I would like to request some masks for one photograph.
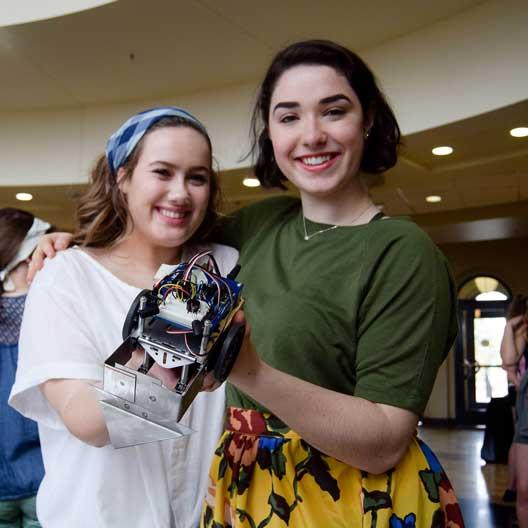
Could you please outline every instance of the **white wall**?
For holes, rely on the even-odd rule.
[[[456,415],[455,402],[454,363],[454,350],[451,350],[448,356],[440,368],[438,372],[430,398],[426,408],[423,415],[428,418],[441,419],[454,419]]]
[[[255,87],[246,85],[209,93],[115,105],[81,108],[55,109],[47,111],[19,112],[0,115],[0,185],[35,184],[58,184],[81,183],[87,180],[89,169],[98,155],[104,151],[106,140],[129,116],[146,108],[161,105],[179,105],[189,110],[207,125],[214,145],[214,154],[222,169],[230,169],[249,164],[238,161],[248,150],[249,115]]]
[[[459,15],[363,52],[364,57],[376,73],[395,108],[403,133],[408,134],[436,127],[503,107],[526,99],[528,94],[528,4],[525,0],[497,0],[482,4]]]

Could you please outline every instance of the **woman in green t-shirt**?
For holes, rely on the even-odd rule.
[[[327,526],[412,527],[463,526],[462,515],[452,488],[436,457],[416,435],[416,424],[428,400],[438,368],[446,356],[456,335],[455,290],[446,260],[420,228],[406,220],[384,218],[372,202],[361,173],[380,173],[395,165],[401,131],[369,68],[352,52],[329,41],[307,41],[290,45],[274,58],[261,85],[253,116],[255,172],[264,187],[281,187],[286,179],[299,191],[300,200],[288,197],[273,198],[245,208],[230,217],[218,234],[221,241],[239,248],[242,270],[238,277],[245,285],[245,314],[252,328],[229,380],[227,426],[214,457],[202,526],[270,526],[319,527]]]

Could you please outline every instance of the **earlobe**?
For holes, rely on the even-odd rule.
[[[369,120],[365,125],[363,130],[363,136],[365,140],[368,139],[371,134],[371,131],[373,126],[373,122]]]
[[[124,168],[120,167],[117,172],[116,179],[117,184],[119,189],[123,194],[127,194],[128,180],[126,177],[126,172]]]
[[[372,110],[370,110],[367,114],[365,120],[364,118],[363,133],[364,139],[368,139],[371,134],[371,131],[374,125],[374,114]]]

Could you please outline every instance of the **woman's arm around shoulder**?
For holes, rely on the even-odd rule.
[[[37,272],[42,269],[46,258],[53,258],[57,252],[61,251],[69,247],[72,243],[73,235],[67,232],[55,232],[44,235],[40,240],[37,247],[32,255],[28,271],[27,279],[30,284],[32,282]]]
[[[235,248],[239,250],[258,232],[264,228],[273,226],[292,210],[296,210],[299,206],[300,202],[298,198],[290,196],[277,196],[270,198],[264,199],[241,208],[221,218],[213,231],[212,240]]]

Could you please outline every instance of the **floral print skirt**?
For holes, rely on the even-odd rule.
[[[307,443],[273,415],[252,410],[230,407],[228,411],[227,426],[213,458],[208,489],[201,522],[201,528],[246,527],[250,528],[279,527],[289,526],[303,528],[350,527],[373,528],[463,528],[464,524],[459,506],[451,484],[433,452],[418,437],[413,440],[403,460],[393,469],[380,475],[374,475],[355,469],[332,457],[325,455]]]

